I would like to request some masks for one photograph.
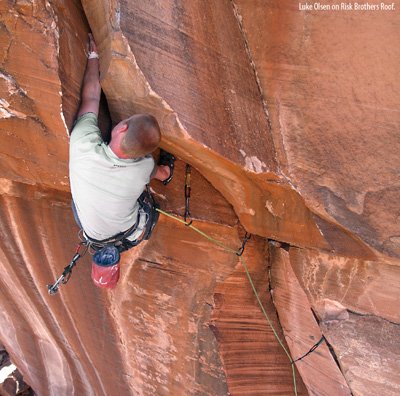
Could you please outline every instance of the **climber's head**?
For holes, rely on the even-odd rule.
[[[149,154],[157,148],[160,142],[161,134],[159,124],[154,116],[147,114],[137,114],[118,123],[113,129],[111,135],[110,147],[117,156],[121,158],[138,158]]]

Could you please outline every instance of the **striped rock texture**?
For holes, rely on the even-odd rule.
[[[296,364],[297,392],[303,395],[398,395],[400,386],[397,346],[400,340],[398,298],[400,286],[399,171],[400,165],[398,64],[400,60],[398,11],[355,12],[302,11],[290,0],[148,1],[130,0],[12,1],[0,3],[0,129],[3,143],[0,148],[0,340],[29,385],[40,395],[294,395],[291,364],[258,306],[240,259],[170,218],[162,216],[151,239],[123,255],[121,280],[115,291],[98,290],[90,282],[90,255],[80,261],[70,281],[56,296],[48,296],[46,285],[58,277],[74,252],[78,231],[71,214],[68,175],[68,136],[75,117],[86,60],[85,51],[88,30],[92,30],[99,49],[103,96],[99,122],[106,140],[112,125],[137,112],[154,113],[162,127],[162,147],[178,156],[174,181],[166,187],[156,182],[150,186],[163,209],[182,217],[185,162],[192,165],[191,211],[197,228],[237,250],[246,231],[253,234],[243,256],[265,309],[294,360],[324,337],[316,351]]]

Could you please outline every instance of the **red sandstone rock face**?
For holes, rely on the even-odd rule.
[[[254,295],[249,285],[243,266],[239,262],[233,273],[216,287],[214,296],[215,306],[212,317],[212,321],[223,365],[226,373],[229,392],[234,395],[258,394],[262,395],[293,394],[293,382],[291,368],[288,360],[261,311],[259,307],[254,304]],[[279,335],[283,340],[283,335],[270,294],[266,287],[270,282],[268,269],[269,249],[264,239],[253,237],[247,244],[244,257],[256,288],[263,301],[268,315]],[[302,380],[296,370],[298,394],[308,394]]]
[[[288,252],[274,247],[271,261],[272,271],[274,301],[293,356],[299,356],[306,352],[323,334],[324,342],[317,350],[302,361],[297,366],[308,389],[316,394],[349,394],[349,389],[355,395],[397,394],[400,385],[398,374],[400,366],[396,356],[400,338],[398,309],[399,281],[398,266],[334,256],[318,252],[294,248],[290,248]],[[331,355],[326,347],[328,341],[347,383],[341,382],[336,374],[338,370]],[[330,377],[323,381],[314,381],[325,375]]]
[[[236,249],[245,230],[260,235],[250,240],[244,255],[270,317],[278,325],[268,288],[271,277],[274,300],[292,358],[302,355],[323,333],[331,348],[324,342],[315,352],[296,365],[304,382],[298,377],[299,394],[395,394],[399,384],[395,345],[399,342],[397,298],[399,294],[399,261],[392,257],[376,257],[376,251],[395,257],[398,253],[397,195],[398,141],[394,132],[399,120],[393,110],[399,95],[393,88],[399,56],[392,41],[395,14],[362,15],[303,14],[287,1],[180,2],[82,1],[100,51],[102,82],[114,123],[138,111],[155,114],[163,127],[163,146],[184,160],[177,162],[175,180],[167,187],[153,183],[152,188],[162,207],[181,216],[184,210],[183,189],[184,161],[193,165],[191,212],[200,228]],[[1,5],[0,41],[5,45],[1,57],[0,129],[5,139],[0,152],[0,220],[1,309],[0,338],[32,387],[41,395],[177,394],[224,395],[293,393],[290,364],[262,316],[237,257],[222,251],[173,221],[162,217],[151,240],[123,256],[121,283],[114,292],[99,291],[91,285],[89,258],[85,258],[74,271],[73,280],[55,297],[48,297],[45,285],[58,276],[73,252],[76,230],[70,211],[67,178],[67,130],[75,116],[85,61],[84,45],[88,27],[78,1],[53,4],[38,0],[31,3],[20,1]],[[103,105],[100,122],[106,137],[111,122]],[[291,244],[271,247],[262,237],[266,237]],[[378,86],[369,84],[372,75],[380,75]],[[370,326],[376,339],[363,329]],[[382,150],[386,162],[376,158]],[[335,352],[340,371],[331,354]],[[380,63],[371,55],[379,53]]]
[[[382,394],[390,396],[398,395],[400,390],[400,365],[398,357],[400,352],[399,345],[399,335],[398,324],[394,324],[376,317],[361,316],[350,313],[348,320],[326,322],[322,327],[323,331],[335,351],[342,370],[345,375],[354,395],[373,395]]]
[[[109,6],[99,7],[95,1],[83,1],[84,6],[101,52],[103,85],[114,119],[121,119],[135,112],[151,112],[157,116],[164,132],[163,145],[197,168],[223,195],[233,206],[242,224],[251,232],[297,245],[329,249],[338,253],[373,259],[374,253],[365,244],[329,219],[324,213],[315,214],[306,207],[303,199],[293,188],[292,183],[278,171],[275,159],[276,155],[266,112],[246,49],[246,43],[231,2],[221,2],[212,7],[203,2],[194,2],[178,5],[173,2],[157,6],[145,6],[143,2],[113,3]],[[207,19],[213,28],[205,29],[200,16],[215,15]],[[224,20],[224,30],[218,30],[219,20]],[[171,93],[171,84],[180,88]],[[223,130],[224,140],[217,139]],[[264,127],[262,136],[257,132]]]
[[[360,12],[299,12],[298,3],[290,0],[234,0],[259,80],[271,121],[271,129],[280,167],[313,211],[338,223],[373,247],[386,255],[400,257],[399,201],[400,197],[398,170],[400,166],[399,112],[400,94],[398,87],[398,67],[400,60],[398,25],[398,11]]]
[[[2,95],[0,110],[2,139],[1,158],[1,177],[32,184],[39,184],[63,190],[69,190],[67,172],[68,150],[68,134],[64,116],[71,122],[77,104],[80,88],[80,76],[83,70],[84,56],[82,51],[76,51],[85,29],[84,19],[78,6],[72,1],[68,9],[58,10],[45,1],[40,0],[32,2],[2,2],[0,17],[1,24],[0,35],[3,50],[0,59],[1,68],[0,81],[0,91]],[[78,65],[74,67],[58,60],[67,58],[66,53],[76,52],[74,59]],[[72,18],[81,37],[76,36],[72,26],[68,25]],[[60,82],[60,73],[68,80],[68,85]],[[66,102],[63,103],[61,92],[67,90]]]
[[[338,301],[352,311],[364,314],[376,315],[396,323],[400,323],[400,313],[397,305],[398,295],[400,288],[400,267],[396,262],[370,261],[336,256],[326,253],[290,248],[290,257],[293,269],[301,285],[306,292],[312,305],[318,311],[319,303],[327,300]],[[321,316],[324,316],[324,309],[321,305]]]
[[[300,358],[321,338],[322,334],[309,306],[309,302],[295,275],[290,263],[289,254],[283,249],[271,246],[271,276],[273,280],[272,286],[274,302],[278,309],[279,317],[294,360]],[[351,391],[324,341],[315,351],[296,364],[310,394],[321,395],[350,395]],[[296,331],[292,331],[295,326]]]
[[[1,262],[4,274],[1,279],[1,336],[30,385],[40,394],[68,395],[73,394],[194,394],[225,395],[232,387],[232,394],[242,394],[252,389],[273,394],[290,392],[292,386],[290,365],[262,317],[252,294],[237,256],[215,247],[181,224],[162,217],[151,241],[124,255],[120,282],[116,290],[110,292],[98,290],[90,284],[90,267],[88,259],[84,258],[75,270],[71,281],[54,297],[48,296],[45,284],[56,277],[69,258],[76,239],[71,230],[77,231],[70,212],[68,194],[10,183],[8,190],[3,192],[1,206],[2,229]],[[238,227],[213,223],[209,220],[217,216],[215,207],[195,223],[199,228],[232,247],[240,246]],[[260,290],[268,282],[265,271],[265,242],[258,239],[250,242],[244,257]],[[232,317],[244,327],[241,333],[230,332]],[[269,299],[263,294],[263,300],[272,316],[274,312]],[[234,368],[242,361],[247,365],[238,371]],[[26,219],[16,227],[16,220]],[[298,377],[299,390],[304,389]],[[210,198],[211,194],[205,190],[205,197]],[[214,304],[218,308],[212,313]]]

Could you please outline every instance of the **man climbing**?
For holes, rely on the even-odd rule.
[[[120,122],[112,129],[110,142],[108,146],[103,140],[97,122],[101,92],[99,77],[99,58],[93,36],[89,33],[89,54],[82,87],[81,102],[76,122],[70,136],[70,181],[73,200],[72,205],[75,218],[83,233],[85,240],[97,252],[93,255],[92,278],[97,286],[109,288],[116,286],[119,276],[119,253],[138,245],[143,239],[148,239],[158,218],[153,198],[146,187],[152,177],[168,185],[172,177],[175,157],[161,149],[159,165],[155,165],[154,160],[151,154],[159,145],[161,137],[160,128],[155,117],[147,114],[136,114]]]

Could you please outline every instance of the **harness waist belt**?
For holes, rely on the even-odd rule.
[[[89,237],[84,231],[84,237],[91,242],[95,244],[102,245],[110,245],[120,241],[128,237],[135,232],[138,224],[138,220],[137,220],[134,225],[127,230],[105,239],[101,240],[97,240],[91,237]],[[138,212],[138,217],[140,216],[140,212]]]

